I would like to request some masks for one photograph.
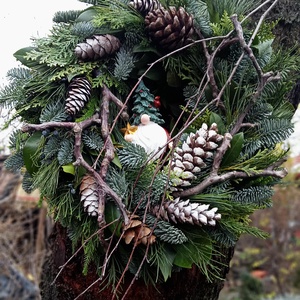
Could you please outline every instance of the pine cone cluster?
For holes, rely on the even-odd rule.
[[[117,51],[120,47],[120,42],[118,38],[114,36],[107,34],[105,35],[93,35],[92,38],[88,38],[84,43],[80,43],[76,45],[75,52],[75,56],[82,61],[94,61],[104,57],[112,54]]]
[[[186,45],[192,41],[192,37],[195,31],[194,29],[193,20],[192,16],[187,13],[183,7],[177,8],[172,6],[167,9],[161,8],[155,9],[151,11],[146,15],[145,19],[145,23],[146,29],[152,41],[157,44],[163,49],[170,51],[174,50]]]
[[[161,4],[158,0],[134,0],[130,2],[130,6],[131,5],[143,15],[145,15],[154,10],[163,8]]]
[[[217,221],[221,219],[221,214],[215,212],[219,209],[215,207],[209,210],[209,204],[191,203],[190,204],[189,200],[183,201],[179,199],[181,198],[177,198],[173,201],[168,201],[164,202],[162,206],[158,206],[154,207],[153,212],[156,216],[161,218],[167,221],[171,220],[175,223],[187,223],[193,225],[197,225],[201,226],[204,225],[208,225],[215,226]]]
[[[134,215],[130,217],[130,223],[127,225],[123,227],[123,233],[124,231],[123,237],[125,240],[125,244],[129,244],[132,242],[139,244],[141,243],[145,245],[149,244],[153,244],[156,240],[156,238],[154,234],[153,236],[152,230],[145,224],[141,221],[140,221],[138,216]]]
[[[81,202],[83,203],[84,209],[90,216],[98,216],[98,205],[99,207],[98,200],[98,195],[97,184],[93,176],[89,175],[85,175],[82,180],[80,187]]]
[[[213,123],[209,129],[206,123],[203,123],[200,129],[195,133],[190,133],[190,134],[180,147],[176,147],[174,153],[173,157],[171,161],[171,168],[173,177],[171,178],[171,182],[172,190],[177,190],[181,188],[186,187],[191,185],[191,181],[196,178],[196,175],[200,173],[201,169],[206,166],[205,160],[213,156],[213,151],[217,149],[219,145],[218,144],[222,141],[223,137],[222,135],[218,134],[217,124]]]
[[[65,109],[68,114],[73,115],[74,115],[81,111],[81,110],[89,100],[91,96],[91,91],[92,87],[91,84],[87,78],[83,77],[75,77],[77,78],[73,78],[68,87],[67,93],[67,97],[65,101]]]

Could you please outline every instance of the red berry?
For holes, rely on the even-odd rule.
[[[154,100],[154,105],[156,108],[160,108],[161,107],[160,96],[156,96]]]

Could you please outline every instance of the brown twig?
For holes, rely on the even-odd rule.
[[[264,177],[270,176],[279,178],[283,178],[287,175],[287,171],[285,169],[279,170],[271,170],[267,168],[267,169],[261,171],[253,172],[233,171],[229,172],[219,175],[218,174],[210,175],[199,184],[187,190],[180,192],[173,193],[174,197],[187,197],[201,193],[204,190],[208,187],[217,183],[220,183],[228,180],[239,179],[249,178]]]

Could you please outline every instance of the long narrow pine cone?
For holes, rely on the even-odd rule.
[[[136,215],[132,215],[134,216],[131,216],[129,224],[125,226],[123,226],[123,237],[125,241],[126,244],[134,243],[147,245],[149,243],[150,245],[154,243],[156,240],[156,238],[152,231],[146,224],[139,220],[139,217]]]
[[[94,61],[99,59],[110,55],[117,51],[120,47],[120,40],[116,37],[107,33],[106,35],[94,35],[90,38],[86,39],[85,43],[78,43],[75,49],[75,54],[79,60],[84,61]]]
[[[175,223],[187,223],[192,225],[196,225],[200,226],[205,225],[215,226],[217,221],[221,219],[221,214],[217,212],[218,208],[216,207],[210,209],[209,204],[191,203],[188,200],[184,201],[179,199],[181,198],[177,198],[173,201],[168,201],[164,202],[162,206],[158,206],[154,207],[153,212],[156,216],[164,220],[169,221],[171,220]]]
[[[74,115],[81,111],[82,109],[89,100],[91,96],[91,92],[92,88],[91,84],[87,78],[83,77],[76,77],[71,80],[71,82],[68,87],[66,100],[65,101],[65,108],[66,112],[70,115]]]
[[[98,189],[97,184],[93,176],[89,175],[85,175],[82,180],[80,186],[80,193],[81,199],[80,199],[83,204],[84,209],[90,216],[94,216],[97,217],[98,215],[98,209],[99,205],[98,198]]]
[[[180,147],[175,148],[173,157],[171,161],[171,166],[170,166],[172,173],[171,180],[171,190],[179,190],[183,188],[187,187],[191,185],[191,181],[195,179],[197,175],[201,172],[201,168],[206,166],[205,160],[213,156],[214,151],[218,148],[219,144],[223,139],[223,135],[218,134],[217,124],[213,123],[208,129],[208,124],[203,123],[200,129],[195,132],[197,133],[190,133],[190,134]]]
[[[160,8],[149,12],[145,18],[145,23],[146,29],[152,41],[162,48],[171,51],[179,48],[188,44],[192,42],[192,37],[195,31],[192,16],[187,13],[183,7],[177,8],[172,6],[168,9]]]
[[[151,11],[158,9],[163,8],[161,4],[158,0],[134,0],[130,2],[130,6],[131,5],[143,15],[145,16],[147,14]]]

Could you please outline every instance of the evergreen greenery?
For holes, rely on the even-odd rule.
[[[95,264],[98,270],[104,270],[109,283],[115,288],[127,270],[150,284],[167,280],[175,270],[197,265],[209,281],[218,278],[221,266],[217,261],[219,246],[233,247],[240,236],[246,233],[262,238],[267,235],[251,225],[249,216],[257,209],[270,207],[273,188],[285,174],[280,165],[287,153],[280,145],[293,131],[291,120],[295,109],[288,101],[288,94],[299,74],[300,56],[296,49],[283,50],[273,46],[272,30],[275,24],[264,22],[247,51],[252,51],[253,57],[241,46],[231,17],[235,12],[240,20],[262,1],[217,1],[191,0],[161,1],[164,6],[182,6],[194,16],[195,40],[186,49],[163,55],[146,34],[143,15],[125,0],[84,0],[91,6],[83,11],[58,12],[54,18],[55,23],[48,37],[34,39],[32,47],[22,48],[13,55],[24,65],[8,72],[9,84],[0,91],[0,106],[16,109],[12,119],[18,118],[26,124],[22,129],[13,133],[10,140],[11,155],[4,164],[8,169],[24,173],[23,186],[27,192],[39,188],[42,201],[46,201],[53,219],[67,227],[74,251],[82,244],[84,255],[83,272],[87,273],[91,264]],[[189,133],[195,133],[205,122],[208,126],[215,124],[223,138],[213,152],[203,146],[206,163],[191,181],[191,185],[174,192],[170,187],[170,162],[174,153],[172,146],[159,160],[150,161],[144,148],[125,141],[120,133],[129,119],[121,119],[120,105],[115,98],[120,99],[123,113],[128,108],[134,124],[138,124],[140,115],[147,113],[153,121],[164,125],[174,138],[173,147],[182,147]],[[153,209],[177,197],[216,208],[221,215],[215,226],[202,226],[159,219]],[[120,39],[121,47],[114,55],[87,62],[78,61],[74,53],[76,45],[92,35],[113,34]],[[87,173],[98,179],[98,192],[105,195],[104,217],[108,226],[103,229],[97,219],[88,215],[83,208],[80,191],[82,179]],[[66,93],[71,80],[76,76],[85,76],[92,83],[92,97],[79,115],[69,116],[65,110]],[[125,243],[123,237],[126,224],[121,207],[129,217],[137,218],[155,237],[154,244]],[[247,19],[242,23],[245,41],[249,42],[254,31],[253,24]],[[160,96],[161,108],[159,112],[153,105],[154,95]],[[107,88],[113,96],[107,106]],[[218,35],[228,35],[226,42]],[[104,239],[99,238],[99,225]],[[203,37],[210,38],[203,43]],[[106,240],[111,244],[107,249]]]

